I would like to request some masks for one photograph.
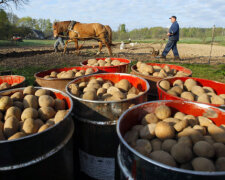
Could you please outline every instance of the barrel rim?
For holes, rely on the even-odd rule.
[[[1,89],[0,92],[1,93],[5,91],[14,89],[19,88],[24,82],[25,84],[26,78],[25,76],[17,75],[2,75],[4,76],[0,76],[1,77],[8,77],[6,76],[18,77],[23,78],[23,81],[18,84],[17,84],[14,86],[9,87],[4,89]]]
[[[160,89],[160,91],[162,91],[168,96],[173,96],[171,97],[176,98],[176,100],[188,101],[188,100],[181,97],[177,97],[173,95],[169,94],[161,88],[159,84],[160,84],[161,81],[165,80],[169,80],[169,81],[177,79],[177,80],[180,79],[193,79],[198,81],[199,80],[206,80],[214,83],[223,84],[225,85],[225,83],[222,83],[218,81],[215,81],[201,78],[191,77],[172,77],[174,78],[162,79],[159,81],[158,81],[156,85],[158,90]],[[221,108],[225,107],[225,103],[224,105],[216,104],[202,103],[203,104],[204,104],[212,106],[221,107]],[[189,100],[189,101],[198,103],[197,101],[193,101]]]
[[[80,101],[92,103],[98,103],[102,104],[117,103],[124,102],[128,100],[132,100],[137,98],[145,94],[150,90],[150,86],[148,82],[144,78],[140,77],[139,77],[135,75],[124,73],[99,73],[96,75],[108,75],[112,74],[115,75],[119,75],[132,76],[138,78],[142,80],[146,83],[146,89],[143,94],[138,95],[135,97],[128,99],[119,100],[118,102],[118,100],[114,101],[106,101],[90,100],[86,100],[79,97],[75,96],[72,94],[70,92],[68,86],[69,88],[69,85],[74,83],[74,81],[76,81],[82,78],[87,77],[94,76],[92,75],[87,75],[77,78],[74,80],[70,82],[66,85],[66,93],[73,98]]]
[[[38,76],[39,73],[43,73],[49,71],[53,72],[52,71],[64,68],[68,68],[66,67],[61,67],[63,68],[56,68],[43,71],[40,71],[34,74],[34,76],[37,80],[38,79],[49,81],[60,81],[69,80],[73,80],[77,78],[79,77],[71,78],[52,78],[46,79],[43,77]],[[99,69],[97,67],[93,67],[89,66],[91,67],[82,66],[75,66],[73,67],[67,67],[69,68],[74,68],[76,69],[77,67],[80,68],[92,68],[96,71],[93,73],[89,75],[91,75],[99,72]]]
[[[82,64],[87,61],[88,61],[88,59],[84,61],[80,62],[80,65],[86,67],[91,67],[104,68],[108,68],[119,67],[129,65],[131,62],[131,60],[122,58],[110,57],[110,59],[113,58],[115,60],[119,59],[117,60],[123,59],[129,61],[128,63],[122,65],[110,66],[93,66]],[[106,57],[102,58],[94,58],[98,60],[105,59],[106,59]]]
[[[49,91],[60,93],[65,97],[69,98],[71,106],[69,109],[68,113],[66,115],[63,120],[41,132],[39,132],[25,136],[17,139],[9,140],[2,140],[1,139],[0,144],[13,142],[17,141],[21,141],[28,138],[31,138],[40,134],[46,133],[49,130],[54,128],[59,125],[63,121],[71,115],[73,108],[73,101],[69,95],[59,90],[51,88],[43,87],[33,87],[36,89],[42,89],[51,90]],[[17,91],[25,89],[27,87],[24,87],[20,88],[12,89],[0,92],[0,94],[5,93],[12,91]]]
[[[129,112],[138,107],[146,104],[162,102],[180,102],[194,104],[200,106],[204,108],[215,108],[221,111],[225,112],[225,110],[219,108],[206,104],[189,101],[175,100],[157,100],[159,101],[154,101],[142,103],[134,106],[128,109],[119,117],[118,122],[116,126],[116,131],[121,143],[130,151],[136,156],[137,156],[141,159],[155,165],[166,169],[183,173],[191,174],[196,175],[206,175],[210,176],[221,175],[225,175],[225,171],[217,171],[211,172],[205,171],[201,171],[187,170],[175,167],[170,166],[159,162],[151,159],[143,155],[134,149],[130,147],[126,141],[125,141],[120,132],[120,124],[124,116]]]

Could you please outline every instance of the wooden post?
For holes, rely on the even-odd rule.
[[[208,64],[210,64],[211,58],[212,49],[214,41],[215,27],[215,25],[213,25],[212,31],[212,35],[211,46],[210,53],[209,57]]]

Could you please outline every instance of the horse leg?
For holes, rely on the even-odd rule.
[[[64,51],[63,54],[65,54],[67,50],[67,44],[72,40],[67,40],[64,47]]]
[[[99,55],[101,53],[102,47],[102,43],[103,42],[99,41],[99,50],[96,55]]]
[[[108,41],[104,38],[101,39],[101,40],[106,46],[108,50],[108,53],[111,57],[112,55],[112,53],[111,46],[110,46]]]

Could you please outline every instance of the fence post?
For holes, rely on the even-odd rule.
[[[212,49],[214,40],[215,29],[215,25],[213,25],[212,30],[212,36],[211,45],[210,54],[208,62],[208,64],[210,64],[211,58]]]

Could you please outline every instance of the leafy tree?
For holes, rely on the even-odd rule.
[[[15,4],[13,5],[17,8],[22,6],[26,4],[28,4],[29,0],[0,0],[0,8],[6,9],[4,8],[10,7],[10,4]]]

